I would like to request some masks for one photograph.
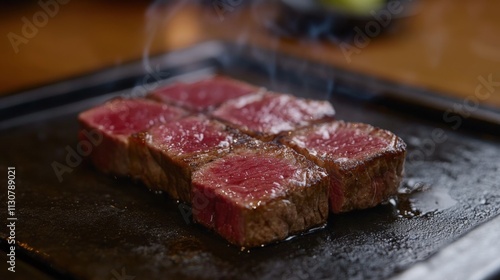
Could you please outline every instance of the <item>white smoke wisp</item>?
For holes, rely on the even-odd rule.
[[[162,0],[155,0],[147,9],[145,15],[145,32],[146,38],[142,56],[144,69],[146,70],[146,73],[154,73],[160,70],[158,69],[154,69],[151,65],[150,58],[152,45],[157,35],[159,30],[177,13],[191,1],[186,0],[182,0],[176,1],[167,5],[166,1]]]

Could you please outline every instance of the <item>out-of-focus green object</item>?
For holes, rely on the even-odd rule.
[[[373,10],[377,10],[382,7],[387,2],[383,0],[320,0],[320,3],[326,6],[333,8],[337,8],[343,10],[347,12],[358,14],[369,14]]]

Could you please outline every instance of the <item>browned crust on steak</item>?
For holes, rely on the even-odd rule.
[[[355,160],[344,162],[337,162],[334,158],[327,156],[320,156],[311,154],[306,147],[302,147],[292,141],[293,136],[302,133],[307,133],[307,131],[314,131],[320,125],[317,125],[281,135],[278,141],[291,147],[311,160],[326,169],[330,178],[330,210],[335,213],[347,212],[352,210],[370,208],[378,205],[396,194],[402,179],[406,154],[406,145],[401,138],[388,131],[365,124],[361,123],[346,123],[342,121],[335,121],[343,126],[348,126],[358,129],[368,129],[371,135],[376,135],[381,134],[390,135],[391,139],[391,147],[374,153],[360,161]]]
[[[147,186],[151,189],[164,191],[173,198],[187,203],[191,202],[192,187],[191,183],[192,173],[194,171],[204,164],[220,157],[228,153],[236,147],[242,145],[246,142],[251,141],[251,138],[228,126],[224,126],[224,131],[232,134],[236,141],[231,143],[228,148],[220,148],[204,152],[181,154],[169,154],[169,151],[163,150],[151,145],[151,135],[147,132],[135,134],[130,137],[130,145],[132,168],[132,173]]]
[[[276,143],[263,143],[255,140],[245,147],[239,147],[228,156],[236,155],[250,151],[256,153],[266,154],[271,153],[288,159],[302,166],[310,175],[305,186],[301,186],[290,183],[286,194],[263,202],[258,207],[249,207],[230,201],[210,190],[198,188],[193,189],[193,199],[203,201],[208,199],[211,203],[201,203],[201,208],[197,208],[197,203],[193,202],[193,212],[195,221],[215,231],[233,244],[244,247],[255,247],[282,240],[292,234],[303,232],[308,229],[324,225],[328,216],[328,181],[325,170],[289,148]],[[231,227],[231,230],[219,230],[213,222],[200,221],[197,217],[198,211],[213,211],[215,221],[218,215],[224,215],[231,212],[239,222]],[[226,211],[218,213],[214,205],[222,205]],[[209,163],[194,173],[201,172]]]
[[[244,231],[246,233],[242,239],[238,240],[233,240],[232,243],[244,247],[255,247],[282,240],[291,235],[301,233],[309,229],[325,225],[328,215],[328,183],[327,179],[317,182],[306,188],[296,189],[290,190],[286,197],[280,199],[276,199],[266,204],[255,209],[243,209]]]

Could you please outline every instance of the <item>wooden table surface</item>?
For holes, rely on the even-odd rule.
[[[461,100],[475,99],[500,108],[500,31],[500,1],[434,0],[422,0],[417,3],[414,15],[402,20],[393,32],[371,39],[369,43],[347,59],[338,44],[323,40],[279,38],[263,26],[272,18],[274,11],[265,7],[257,8],[243,5],[232,10],[218,11],[214,4],[201,6],[184,1],[166,6],[156,6],[140,1],[107,1],[46,1],[59,4],[44,8],[36,2],[12,4],[0,12],[0,34],[4,35],[0,49],[1,60],[0,69],[1,74],[0,94],[6,94],[116,65],[151,54],[166,52],[211,39],[224,39],[267,47],[308,59],[329,63],[347,69],[440,92],[457,97]],[[491,80],[489,87],[483,84],[480,77]]]

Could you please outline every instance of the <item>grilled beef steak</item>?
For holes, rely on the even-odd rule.
[[[193,174],[193,216],[196,221],[213,230],[234,244],[246,247],[258,246],[286,238],[290,234],[301,232],[305,230],[325,223],[328,215],[328,181],[324,170],[291,149],[277,144],[259,142],[253,142],[203,166]]]
[[[396,193],[402,177],[406,145],[402,140],[391,132],[360,123],[348,123],[341,121],[334,121],[294,131],[279,141],[293,148],[327,170],[330,178],[330,208],[332,212],[336,213],[376,206]]]
[[[149,95],[149,98],[159,101],[183,107],[189,110],[197,112],[205,112],[211,110],[225,101],[230,99],[235,98],[252,93],[258,92],[259,88],[250,85],[242,82],[227,78],[218,76],[210,79],[203,80],[189,84],[183,83],[177,83],[160,89]]]
[[[209,161],[220,157],[228,153],[236,146],[248,141],[249,137],[238,132],[217,121],[208,119],[203,116],[193,116],[152,127],[148,132],[136,134],[131,139],[132,170],[148,187],[165,191],[174,198],[186,202],[190,202],[191,188],[191,173],[199,166]]]
[[[329,102],[301,99],[290,95],[266,92],[250,85],[222,77],[217,77],[188,84],[178,83],[151,94],[148,99],[116,99],[78,115],[81,126],[79,137],[93,143],[91,137],[102,136],[102,141],[92,149],[90,158],[96,167],[103,172],[124,176],[128,175],[142,181],[150,188],[167,192],[171,197],[191,204],[195,221],[213,230],[234,244],[245,247],[254,247],[284,239],[291,234],[299,233],[325,223],[329,212],[338,213],[375,206],[397,192],[402,175],[406,149],[402,140],[390,132],[360,123],[348,123],[333,120],[334,110]]]
[[[233,125],[242,131],[252,136],[260,139],[266,141],[272,140],[277,134],[284,131],[288,131],[314,123],[326,120],[332,119],[335,113],[333,108],[329,102],[325,101],[308,100],[295,97],[291,95],[272,93],[259,94],[249,95],[228,101],[213,112],[213,116]]]
[[[81,128],[78,138],[88,140],[85,131],[93,130],[102,135],[102,141],[99,145],[94,146],[89,158],[97,168],[103,172],[110,173],[121,176],[126,176],[130,175],[129,145],[129,136],[133,134],[147,129],[155,124],[167,122],[185,115],[185,111],[181,109],[143,99],[114,99],[102,105],[81,113],[79,117]]]

